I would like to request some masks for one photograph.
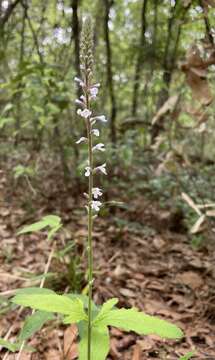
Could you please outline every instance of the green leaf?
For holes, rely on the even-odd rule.
[[[86,309],[88,308],[89,297],[87,295],[83,294],[68,293],[68,294],[64,295],[72,299],[78,298],[79,299],[83,302],[85,310]],[[97,311],[98,313],[98,308],[93,301],[91,302],[92,310],[96,312]]]
[[[48,234],[48,238],[46,239],[50,240],[51,240],[51,239],[54,235],[62,226],[62,224],[59,224],[59,225],[51,229]]]
[[[71,242],[68,243],[62,250],[55,252],[55,257],[60,258],[58,259],[64,258],[64,256],[74,248],[75,244],[72,240]]]
[[[110,299],[102,305],[102,306],[96,318],[96,323],[102,321],[102,320],[112,309],[118,302],[118,299],[117,298],[114,298]]]
[[[61,222],[61,218],[59,216],[53,215],[48,215],[44,217],[43,220],[44,221],[52,228],[59,226],[59,225]]]
[[[67,294],[64,296],[66,296],[72,299],[78,298],[79,299],[82,301],[84,308],[86,311],[87,313],[89,297],[87,295],[81,294]],[[97,307],[93,301],[91,301],[92,313],[92,319],[95,319],[99,312],[99,308]],[[70,323],[72,322],[70,318],[70,316],[69,316],[65,318],[64,321],[65,324]]]
[[[13,303],[23,306],[27,306],[37,310],[52,312],[58,313],[66,315],[69,315],[73,322],[78,322],[81,320],[86,319],[86,315],[84,310],[83,303],[80,299],[75,299],[73,300],[68,298],[67,296],[54,294],[44,295],[28,295],[24,294],[15,296],[12,300]]]
[[[53,232],[56,232],[61,226],[61,218],[57,216],[53,215],[49,215],[44,217],[40,221],[26,226],[18,232],[18,235],[39,231],[47,227],[50,227],[51,229],[51,235],[49,235],[50,238],[53,234]]]
[[[2,113],[3,114],[4,114],[11,110],[14,106],[14,104],[10,103],[6,104],[6,105],[3,110]]]
[[[14,352],[18,350],[20,346],[20,344],[12,343],[8,341],[1,338],[0,339],[0,346],[1,346],[7,349],[12,352]]]
[[[54,317],[52,313],[37,311],[32,315],[26,318],[21,332],[19,336],[19,340],[22,341],[26,340],[32,336],[35,332],[39,331],[46,322],[54,319]]]
[[[55,274],[57,273],[49,272],[45,274],[44,273],[36,275],[31,273],[26,273],[24,274],[26,278],[27,279],[31,279],[33,281],[45,279],[50,278],[52,278],[57,275]],[[52,292],[53,294],[53,291]]]
[[[24,288],[16,290],[16,295],[24,295],[22,294],[31,295],[36,295],[40,294],[42,295],[55,294],[53,290],[45,288],[42,288],[33,287],[29,288]]]
[[[129,309],[112,310],[106,313],[102,316],[98,315],[94,322],[94,326],[108,326],[108,325],[120,328],[126,331],[133,331],[141,335],[147,335],[152,334],[157,335],[163,338],[175,339],[183,337],[183,333],[177,326],[166,321],[153,316],[147,315],[142,312],[138,312],[135,308]]]
[[[195,354],[195,352],[190,352],[185,355],[179,358],[181,359],[178,360],[187,360],[191,359],[191,356],[192,358]]]
[[[94,360],[105,360],[108,354],[109,350],[109,332],[107,327],[105,326],[98,326],[96,327],[92,327],[91,338],[91,358]],[[79,351],[79,360],[86,360],[87,358],[88,333],[88,326],[87,322],[83,322],[82,325],[82,330],[80,334],[81,340],[78,347]]]

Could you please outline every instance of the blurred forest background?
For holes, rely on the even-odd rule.
[[[0,28],[1,33],[0,98],[1,157],[8,160],[15,178],[28,177],[33,186],[40,187],[41,179],[45,170],[53,170],[53,174],[64,179],[64,185],[81,183],[81,171],[85,157],[76,146],[75,141],[83,131],[81,122],[76,116],[75,99],[80,95],[73,82],[74,77],[79,75],[79,52],[81,24],[81,17],[90,12],[95,20],[95,68],[96,80],[102,84],[102,94],[96,107],[108,116],[109,122],[104,135],[104,141],[109,143],[107,158],[112,174],[112,184],[120,178],[129,178],[133,185],[129,191],[140,191],[146,194],[152,193],[162,205],[162,200],[176,204],[177,197],[182,191],[193,196],[196,202],[213,202],[215,197],[212,187],[214,164],[214,137],[213,133],[214,117],[214,74],[215,62],[214,43],[215,33],[214,0],[131,1],[127,0],[108,1],[59,1],[55,0],[45,1],[6,1],[1,1]]]
[[[43,242],[39,250],[35,240],[30,246],[27,240],[15,241],[15,234],[21,225],[38,220],[43,214],[56,213],[62,217],[65,227],[59,247],[64,246],[67,251],[55,258],[55,271],[65,265],[69,273],[54,286],[61,289],[64,283],[80,291],[86,282],[81,267],[83,252],[83,237],[87,234],[81,228],[85,222],[83,204],[83,193],[86,189],[86,182],[83,174],[86,163],[86,149],[77,146],[75,142],[84,132],[83,122],[77,117],[75,101],[80,95],[73,78],[79,75],[80,35],[83,15],[91,13],[94,21],[95,81],[101,83],[100,96],[95,105],[98,112],[106,115],[109,121],[102,131],[102,141],[106,144],[107,150],[104,156],[108,169],[109,176],[102,180],[107,204],[96,223],[95,238],[100,238],[96,258],[98,268],[101,276],[95,286],[101,294],[96,297],[122,296],[122,303],[133,304],[136,292],[140,294],[146,310],[186,323],[198,321],[195,329],[199,329],[199,317],[201,313],[201,329],[205,325],[200,341],[198,330],[190,330],[189,341],[177,350],[182,353],[194,344],[201,353],[199,359],[203,359],[206,353],[213,357],[211,327],[215,323],[214,304],[215,289],[211,287],[215,274],[212,264],[214,260],[215,202],[214,180],[215,168],[215,101],[215,0],[0,0],[0,186],[1,216],[0,237],[4,239],[0,256],[4,274],[11,271],[11,264],[23,274],[23,267],[34,273],[42,272],[48,244]],[[135,341],[112,349],[112,359],[120,359],[120,353],[127,350]],[[8,287],[20,286],[20,279],[11,279],[2,284],[2,293],[8,292]],[[155,345],[152,338],[143,349],[147,355],[146,360],[151,358],[149,353]],[[138,288],[145,275],[153,286],[144,285],[144,296]],[[68,254],[68,248],[73,253],[72,257],[62,265],[58,260]],[[159,312],[166,303],[173,307],[173,312]],[[195,295],[201,288],[203,298],[198,302]],[[177,318],[176,312],[186,313],[188,317]],[[79,244],[75,251],[70,240]],[[133,279],[126,283],[129,271]],[[35,234],[32,239],[42,241],[42,234],[37,239]],[[163,273],[169,276],[164,282]],[[23,260],[24,248],[27,254]]]

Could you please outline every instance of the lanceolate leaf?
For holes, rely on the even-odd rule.
[[[8,341],[1,338],[0,339],[0,346],[1,346],[11,351],[12,352],[14,352],[18,350],[20,346],[19,344],[12,343]]]
[[[42,295],[55,294],[53,290],[45,288],[33,287],[29,288],[24,288],[16,290],[16,295],[24,295],[22,294],[31,295],[37,295],[41,294]]]
[[[91,342],[91,358],[94,360],[105,360],[108,354],[109,350],[109,332],[107,327],[105,326],[98,326],[96,327],[92,327]],[[82,325],[82,330],[80,334],[81,338],[81,340],[79,344],[79,360],[86,360],[87,358],[87,353],[88,333],[87,322],[83,322]]]
[[[53,294],[45,295],[28,295],[24,294],[22,295],[18,295],[13,298],[12,302],[22,306],[27,306],[37,310],[60,313],[60,314],[69,315],[73,318],[73,322],[77,322],[81,320],[86,319],[86,315],[84,310],[83,303],[80,299],[71,299],[66,296],[62,295]]]
[[[107,313],[99,319],[99,314],[94,321],[94,326],[107,326],[109,325],[120,328],[126,331],[133,331],[141,335],[145,335],[154,334],[159,336],[163,338],[177,339],[183,337],[182,331],[176,326],[166,321],[160,319],[156,317],[144,314],[143,312],[139,312],[135,309],[122,309],[118,310],[112,310]]]
[[[83,302],[84,306],[84,308],[86,311],[87,312],[88,307],[88,303],[89,299],[87,295],[81,294],[71,294],[72,293],[64,295],[67,296],[72,299],[78,298],[79,299]],[[98,315],[99,311],[99,309],[93,301],[91,302],[92,312],[92,319],[93,319]],[[64,320],[65,321],[67,321],[66,317]]]
[[[18,232],[18,235],[26,233],[29,233],[39,231],[47,227],[50,227],[52,232],[56,232],[61,226],[61,218],[55,215],[49,215],[44,217],[40,221],[26,226]]]
[[[22,342],[15,343],[11,343],[11,342],[4,339],[0,338],[0,346],[2,346],[2,347],[7,349],[12,352],[15,352],[19,350],[22,344],[20,343]],[[24,349],[27,349],[25,350],[32,352],[36,350],[33,347],[29,346],[25,346]]]
[[[46,322],[50,320],[54,319],[54,317],[52,313],[37,311],[32,315],[26,318],[24,325],[21,332],[19,336],[20,341],[22,341],[26,340],[32,336],[35,332],[39,331]]]
[[[96,322],[98,322],[102,321],[102,320],[118,302],[118,299],[117,298],[114,298],[110,299],[102,305],[101,310],[100,309],[99,313],[96,318]]]

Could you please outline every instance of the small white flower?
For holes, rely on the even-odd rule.
[[[80,78],[76,77],[75,76],[74,81],[77,82],[82,88],[84,85],[84,83]]]
[[[101,84],[99,83],[97,83],[92,86],[94,87],[100,87]]]
[[[81,137],[80,139],[76,141],[76,144],[81,144],[79,143],[83,142],[87,141],[87,138],[85,137]]]
[[[90,175],[91,170],[89,166],[85,167],[85,176],[87,177],[91,176]]]
[[[94,151],[97,150],[101,151],[105,151],[105,148],[103,143],[98,143],[98,144],[94,146],[92,150]]]
[[[107,122],[107,120],[105,116],[103,115],[99,116],[98,115],[97,120],[98,120],[102,122]]]
[[[97,95],[99,90],[98,89],[97,87],[94,87],[90,88],[90,95],[95,99]]]
[[[86,109],[83,110],[79,109],[76,111],[78,112],[76,113],[82,117],[87,119],[92,113],[90,110]]]
[[[92,201],[91,206],[91,208],[95,210],[95,211],[99,211],[102,204],[100,201]]]
[[[81,100],[77,99],[76,98],[75,102],[77,105],[84,106],[85,105]]]
[[[98,116],[90,118],[91,123],[94,124],[96,120],[97,122],[97,120],[103,122],[107,122],[107,120],[105,116],[103,115],[99,116]]]
[[[106,163],[102,164],[102,165],[97,167],[97,168],[94,169],[97,170],[101,172],[106,175],[107,175],[106,167]]]
[[[99,188],[93,188],[92,191],[93,197],[96,199],[98,199],[99,196],[103,196],[101,195],[103,194],[101,189]]]
[[[76,77],[75,76],[74,81],[80,83],[82,80],[80,78]]]
[[[92,129],[92,131],[91,131],[93,135],[96,135],[94,136],[99,137],[100,133],[98,129]]]

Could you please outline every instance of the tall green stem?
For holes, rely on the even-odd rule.
[[[92,330],[91,332],[92,324],[92,309],[93,275],[93,256],[92,235],[93,223],[92,204],[93,196],[92,198],[93,180],[93,153],[92,146],[93,146],[92,142],[91,125],[89,117],[87,120],[87,125],[88,147],[88,155],[90,171],[88,190],[89,199],[88,200],[88,245],[87,249],[88,253],[88,295],[89,295],[88,302],[88,351],[87,360],[91,360],[91,336]],[[90,106],[88,94],[86,92],[86,103],[88,110]]]

